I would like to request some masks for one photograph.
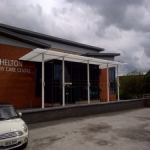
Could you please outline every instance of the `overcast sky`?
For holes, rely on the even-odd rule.
[[[115,58],[118,62],[119,61],[127,62],[128,64],[120,68],[120,74],[125,74],[134,70],[146,72],[150,69],[150,1],[148,0],[0,0],[0,23],[2,23],[38,32],[82,43],[99,47],[104,48],[106,52],[110,52],[119,53],[122,55]]]

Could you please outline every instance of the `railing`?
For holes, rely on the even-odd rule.
[[[150,98],[150,94],[145,94],[144,93],[143,98]]]

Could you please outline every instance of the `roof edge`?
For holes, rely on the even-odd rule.
[[[34,40],[30,38],[27,38],[22,35],[20,35],[16,33],[9,31],[5,29],[2,29],[0,26],[0,31],[1,35],[5,36],[10,38],[10,37],[20,41],[25,42],[29,44],[37,46],[43,48],[51,48],[51,45],[44,43],[40,41]]]
[[[85,56],[92,56],[103,57],[107,56],[108,57],[115,56],[113,57],[118,56],[120,56],[120,53],[86,53],[82,55]]]
[[[7,25],[0,23],[0,27],[4,29],[11,30],[9,31],[15,32],[17,33],[26,35],[34,37],[43,39],[48,40],[55,41],[53,42],[58,42],[60,43],[69,45],[78,47],[88,49],[99,52],[102,51],[104,51],[104,48],[101,48],[93,46],[80,43],[76,42],[75,42],[68,40],[63,39],[51,36],[36,32],[27,30],[26,29],[22,29],[20,28]]]

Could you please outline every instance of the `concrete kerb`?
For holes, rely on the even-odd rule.
[[[81,104],[69,106],[61,107],[63,106],[58,107],[39,109],[20,110],[18,111],[22,112],[22,119],[28,124],[42,122],[54,120],[62,119],[66,118],[77,117],[93,115],[111,112],[134,109],[146,107],[150,107],[150,99],[133,99],[131,100],[124,100],[113,102],[109,102],[89,104]]]

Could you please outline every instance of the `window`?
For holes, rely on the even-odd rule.
[[[114,86],[110,86],[110,93],[112,94],[116,93],[115,88]]]
[[[111,68],[110,69],[110,93],[112,94],[116,93],[116,89],[115,76],[115,67]]]
[[[66,103],[74,103],[77,101],[86,101],[87,99],[87,91],[88,93],[87,86],[87,64],[73,62],[69,62],[65,61],[65,82],[69,82],[73,84],[69,85],[65,85],[65,95]],[[52,62],[46,62],[45,65],[45,102],[48,103],[58,103],[62,104],[62,61],[60,60],[53,60],[53,64]],[[90,63],[89,67],[90,73],[90,98],[91,100],[95,100],[99,99],[99,93],[100,95],[99,86],[99,66],[97,65],[91,65]],[[36,63],[36,93],[36,97],[41,97],[41,93],[42,89],[41,90],[42,84],[41,80],[42,76],[42,72],[41,63]]]
[[[59,80],[61,78],[62,72],[62,65],[60,65],[56,64],[55,66],[54,64],[54,78],[55,80]]]
[[[111,68],[110,69],[110,83],[114,83],[115,81],[115,67]]]
[[[42,76],[41,77],[42,72],[41,63],[36,63],[36,67],[35,80],[35,96],[37,97],[41,97],[41,86],[42,80],[41,82]]]

